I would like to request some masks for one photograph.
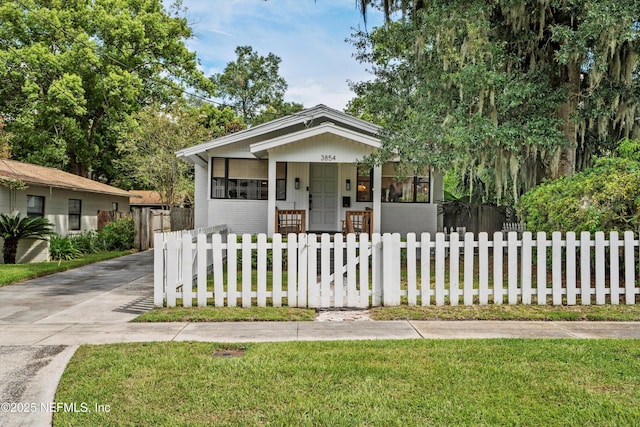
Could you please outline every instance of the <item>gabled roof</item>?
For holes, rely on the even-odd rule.
[[[205,142],[201,144],[178,151],[177,156],[189,159],[195,163],[206,162],[200,154],[212,149],[221,147],[241,141],[251,140],[253,145],[319,126],[329,122],[338,128],[361,134],[372,139],[376,139],[381,127],[321,104],[314,107],[241,131]]]
[[[28,185],[33,185],[46,186],[71,190],[105,194],[117,196],[130,197],[128,192],[112,186],[72,174],[53,168],[47,167],[5,159],[0,159],[0,177],[19,180]]]

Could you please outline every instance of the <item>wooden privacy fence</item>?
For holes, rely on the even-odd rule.
[[[160,306],[192,305],[239,306],[345,307],[394,306],[405,302],[410,305],[535,304],[635,304],[640,290],[636,285],[639,263],[639,242],[632,232],[611,233],[606,240],[604,233],[568,233],[536,234],[509,232],[505,239],[502,232],[495,232],[491,241],[487,233],[466,233],[408,234],[403,241],[399,234],[346,235],[289,234],[286,239],[276,233],[270,241],[263,233],[256,237],[214,234],[209,237],[204,233],[156,235],[155,263],[155,305]]]

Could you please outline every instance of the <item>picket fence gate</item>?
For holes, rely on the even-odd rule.
[[[638,253],[639,242],[631,231],[620,234],[611,232],[606,240],[604,232],[578,234],[554,232],[549,239],[545,233],[524,232],[494,233],[491,241],[487,233],[465,233],[408,234],[404,240],[399,234],[343,235],[288,234],[285,239],[278,233],[269,241],[264,233],[254,238],[250,235],[221,234],[222,227],[197,232],[156,234],[154,300],[156,306],[176,306],[180,299],[183,306],[222,306],[281,306],[285,304],[291,307],[346,307],[395,306],[405,302],[410,305],[535,304],[572,305],[607,304],[635,304],[640,290],[636,285],[640,257]]]

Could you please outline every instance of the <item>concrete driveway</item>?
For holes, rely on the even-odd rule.
[[[62,324],[101,324],[125,323],[152,307],[153,283],[153,251],[146,251],[5,287],[0,288],[0,426],[51,426],[52,414],[47,405],[53,402],[59,378],[78,345],[47,344],[45,340],[47,329],[67,327]]]

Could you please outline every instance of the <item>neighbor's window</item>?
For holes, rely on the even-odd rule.
[[[81,230],[81,211],[82,201],[78,199],[69,199],[68,213],[69,229],[72,230]]]
[[[268,200],[268,160],[213,158],[212,163],[211,190],[211,198],[255,200]],[[286,196],[286,163],[277,162],[276,167],[276,186],[277,200],[284,200]]]
[[[369,202],[373,201],[373,169],[368,167],[364,165],[358,165],[357,188],[356,200],[359,202]]]
[[[119,206],[118,202],[112,202],[112,206],[111,210],[117,212],[119,207]]]
[[[45,200],[44,196],[27,195],[27,216],[31,218],[34,217],[44,217],[44,206]]]
[[[382,190],[382,202],[389,202],[420,203],[428,203],[430,200],[430,178],[428,170],[419,175],[415,175],[404,178],[397,178],[396,163],[387,163],[382,166],[382,176],[381,180]]]

